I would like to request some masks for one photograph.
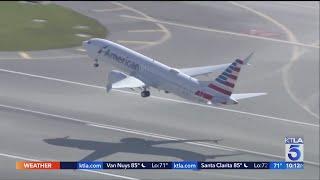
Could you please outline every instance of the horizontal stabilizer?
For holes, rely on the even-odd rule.
[[[232,94],[230,98],[235,100],[239,100],[249,98],[260,96],[268,94],[266,93],[244,93],[242,94]]]

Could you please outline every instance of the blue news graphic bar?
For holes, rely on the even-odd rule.
[[[198,162],[194,161],[185,161],[181,162],[172,162],[172,169],[186,169],[197,170],[198,168]]]
[[[304,163],[302,162],[270,162],[269,165],[269,169],[276,170],[280,170],[289,169],[293,170],[296,169],[294,170],[300,169],[304,169]]]
[[[268,169],[269,167],[269,162],[199,162],[199,169]]]
[[[77,167],[77,162],[60,162],[60,169],[77,169],[78,165]]]
[[[295,169],[304,169],[304,163],[302,162],[286,162],[286,169],[290,169],[294,170]]]
[[[304,144],[304,138],[302,137],[285,137],[285,144]]]
[[[209,162],[187,161],[175,161],[173,162],[60,162],[60,169],[154,169],[152,170],[159,169],[163,169],[186,170],[191,170],[214,169],[254,169],[259,170],[257,169],[285,170],[292,169],[290,170],[304,169],[304,162],[286,162],[282,161],[276,162],[227,162],[223,161],[219,162]]]
[[[171,169],[172,165],[171,167],[172,163],[170,162],[103,162],[103,165],[104,169]]]
[[[286,162],[270,162],[269,165],[269,169],[286,169]]]
[[[77,162],[77,169],[103,169],[103,162]]]

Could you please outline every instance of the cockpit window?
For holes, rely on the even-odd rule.
[[[91,44],[91,43],[90,39],[88,42],[87,40],[87,44]]]

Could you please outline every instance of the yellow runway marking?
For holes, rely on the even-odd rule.
[[[134,48],[135,50],[139,50],[147,48],[152,46],[161,44],[165,42],[166,41],[171,38],[171,33],[165,26],[160,23],[155,22],[156,25],[161,29],[162,29],[164,34],[163,34],[162,38],[161,38],[153,43],[146,44],[138,47],[139,48]],[[138,14],[149,20],[151,20],[151,22],[156,19],[152,18],[154,17],[149,16],[146,14],[138,10],[126,5],[122,4],[118,2],[111,2],[111,3],[119,6],[129,10]]]
[[[30,55],[25,52],[19,52],[19,54],[22,58],[27,59],[31,59]]]
[[[270,38],[252,35],[234,32],[227,31],[214,29],[210,28],[196,26],[173,22],[160,20],[155,19],[151,19],[140,17],[125,15],[119,15],[122,17],[141,20],[147,21],[164,24],[177,26],[180,27],[198,30],[212,32],[224,34],[227,34],[235,36],[245,37],[258,39],[265,40],[282,43],[293,45],[296,45],[306,47],[315,48],[319,49],[320,47],[315,45],[311,45],[298,42],[294,42],[285,40]]]
[[[319,119],[319,115],[311,111],[308,107],[301,103],[299,99],[295,96],[290,87],[289,82],[289,71],[291,68],[294,62],[296,62],[302,54],[301,52],[301,48],[298,46],[293,46],[293,51],[288,63],[282,69],[282,80],[286,90],[289,95],[294,102],[306,111],[311,115],[318,119]],[[235,2],[229,2],[232,4],[239,7],[247,10],[271,22],[277,26],[285,32],[289,41],[298,45],[297,43],[301,44],[297,39],[293,32],[284,25],[277,21],[271,17],[258,11],[239,3]],[[314,45],[317,43],[315,43],[307,46],[312,47],[318,47]]]
[[[76,50],[78,51],[85,52],[86,50],[82,48],[77,48]]]
[[[116,41],[120,43],[136,44],[154,44],[154,42],[150,41],[131,41],[121,40]]]

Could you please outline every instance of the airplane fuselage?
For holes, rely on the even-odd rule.
[[[125,47],[111,42],[108,42],[98,53],[97,58],[99,62],[104,62],[111,65],[117,69],[127,73],[129,75],[139,79],[150,86],[158,89],[167,91],[177,95],[183,98],[191,100],[203,101],[203,99],[196,96],[195,93],[199,88],[199,84],[198,80],[180,72],[176,69],[170,67],[157,61]]]
[[[126,88],[136,87],[143,88],[141,95],[143,97],[149,97],[150,91],[146,90],[152,87],[169,92],[188,100],[208,104],[237,104],[237,101],[231,98],[232,90],[243,61],[238,59],[231,64],[228,64],[228,68],[220,75],[218,79],[210,81],[200,81],[184,73],[177,69],[168,66],[123,46],[107,40],[95,38],[88,41],[84,41],[83,45],[87,52],[89,57],[95,60],[95,66],[99,66],[99,62],[103,62],[125,73],[125,74],[120,72],[112,71],[106,87],[107,92],[113,88],[114,78],[132,77],[130,82],[134,81],[135,82]],[[120,82],[119,78],[116,82]]]

